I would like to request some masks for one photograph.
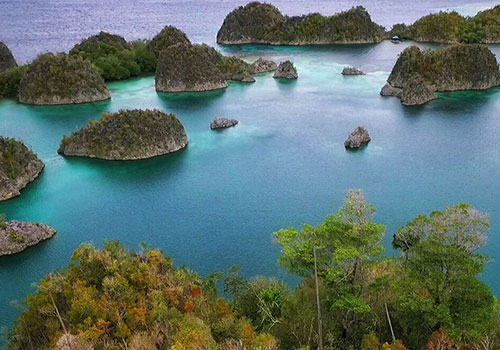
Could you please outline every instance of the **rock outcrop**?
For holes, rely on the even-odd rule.
[[[382,41],[385,36],[384,28],[373,22],[365,9],[361,6],[330,16],[323,16],[317,13],[301,16],[284,16],[274,5],[257,2],[252,2],[234,10],[227,15],[217,35],[217,43],[229,45],[234,44],[262,44],[285,45],[329,44],[376,43]]]
[[[260,58],[253,62],[250,66],[250,73],[253,74],[258,74],[276,71],[278,67],[278,65],[274,62],[270,60],[266,60],[262,58]]]
[[[6,200],[20,195],[20,191],[37,178],[43,169],[44,165],[33,152],[29,149],[21,142],[13,139],[0,137],[0,201]]]
[[[371,139],[368,133],[365,128],[361,127],[357,127],[348,137],[344,144],[345,148],[350,149],[357,149],[371,141]]]
[[[155,80],[156,91],[161,92],[207,91],[212,90],[226,88],[228,85],[224,75],[216,65],[211,54],[205,45],[194,45],[181,43],[169,47],[161,52],[158,61]]]
[[[156,110],[139,110],[124,110],[114,113],[104,113],[99,121],[91,121],[86,127],[63,138],[57,153],[67,156],[75,156],[97,158],[108,160],[134,160],[150,158],[175,152],[187,146],[188,140],[184,127],[175,115]]]
[[[23,251],[29,247],[37,244],[54,236],[56,232],[56,230],[47,225],[38,223],[23,222],[15,220],[13,221],[5,221],[0,218],[0,256],[10,255],[18,253]]]
[[[295,67],[291,61],[287,60],[288,61],[282,62],[280,63],[277,69],[274,74],[273,78],[293,79],[297,79],[298,75],[297,71]]]
[[[72,104],[102,101],[110,98],[110,94],[103,79],[96,71],[89,62],[79,57],[72,56],[65,54],[45,54],[34,60],[28,67],[19,87],[19,100],[21,103],[38,105],[49,105]]]
[[[341,73],[343,75],[365,75],[365,73],[359,69],[352,67],[344,67]]]
[[[148,45],[148,49],[152,51],[158,58],[161,52],[169,47],[180,43],[185,44],[190,44],[190,41],[184,32],[172,26],[166,26],[150,41]]]
[[[8,69],[12,68],[17,67],[17,64],[11,52],[7,46],[4,43],[0,42],[0,72],[2,72]]]
[[[387,96],[396,96],[400,98],[403,104],[408,105],[422,104],[435,98],[435,92],[444,92],[464,90],[485,90],[493,87],[500,86],[500,71],[494,54],[484,45],[465,45],[460,44],[434,50],[422,50],[415,46],[407,48],[401,53],[388,79],[388,84],[382,88],[381,94]]]
[[[223,118],[218,117],[211,121],[210,126],[211,129],[216,129],[232,127],[237,125],[238,124],[238,120],[235,119]]]

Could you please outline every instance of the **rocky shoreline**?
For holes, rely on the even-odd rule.
[[[0,137],[0,201],[7,200],[20,195],[20,191],[37,178],[44,168],[43,162],[27,147],[21,142],[13,139]]]
[[[21,252],[32,246],[36,245],[43,241],[51,238],[56,234],[56,230],[49,226],[44,224],[38,223],[24,222],[15,220],[11,221],[2,221],[0,223],[0,257],[3,256],[16,254]]]
[[[400,55],[385,85],[379,93],[383,96],[394,96],[400,98],[403,105],[420,105],[435,99],[435,92],[446,92],[472,90],[477,91],[486,90],[500,85],[500,70],[495,56],[486,45],[470,45],[458,44],[434,50],[422,50],[415,46],[408,47]]]

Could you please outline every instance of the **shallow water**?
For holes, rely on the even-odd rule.
[[[0,259],[0,328],[10,327],[20,310],[19,303],[34,288],[29,286],[46,273],[67,263],[71,253],[82,241],[90,241],[100,246],[105,239],[118,239],[128,247],[138,249],[141,241],[160,248],[180,265],[186,264],[204,275],[239,264],[247,277],[262,274],[294,281],[275,264],[280,249],[272,242],[272,232],[286,226],[321,223],[324,216],[338,209],[347,188],[362,188],[377,208],[377,221],[388,225],[384,242],[390,255],[390,239],[395,230],[416,215],[464,201],[490,213],[492,218],[491,237],[483,252],[495,258],[499,249],[500,211],[499,198],[500,148],[498,143],[500,95],[496,88],[485,92],[442,94],[439,99],[421,107],[404,108],[396,98],[382,98],[379,93],[399,53],[407,44],[396,45],[386,42],[378,45],[305,47],[248,46],[222,50],[251,61],[261,56],[275,60],[292,59],[299,70],[299,80],[292,82],[277,81],[269,74],[258,76],[254,85],[231,83],[228,89],[209,93],[168,95],[155,93],[153,76],[109,84],[112,96],[111,101],[75,106],[45,107],[24,106],[10,100],[0,101],[0,135],[19,138],[31,147],[47,165],[41,177],[26,188],[18,198],[0,203],[0,213],[6,213],[8,218],[44,222],[59,230],[54,238],[21,254]],[[56,152],[62,136],[82,127],[105,111],[115,111],[123,108],[156,108],[175,113],[185,125],[190,141],[188,148],[172,155],[136,162],[111,162],[60,157]],[[82,4],[69,9],[59,1],[47,1],[46,5],[72,14],[45,32],[37,30],[44,18],[34,20],[31,28],[47,41],[40,42],[28,29],[24,34],[24,17],[9,16],[8,23],[19,22],[19,26],[5,25],[6,12],[0,11],[0,38],[7,36],[18,58],[30,59],[43,47],[65,49],[75,41],[74,21]],[[192,18],[184,18],[184,29],[198,41],[210,41],[226,12],[235,5],[235,1],[219,3],[225,10],[209,11],[210,2],[184,1],[185,6],[198,9]],[[104,30],[109,25],[129,38],[155,32],[172,12],[152,16],[147,25],[141,26],[142,17],[126,32],[123,17],[106,23],[98,16],[80,24],[86,34],[94,20]],[[365,125],[374,140],[360,152],[347,152],[342,145],[346,137],[357,125]],[[287,13],[331,9],[334,2],[294,2],[283,3]],[[209,122],[215,116],[233,117],[241,121],[237,127],[218,132],[210,131]],[[424,1],[412,10],[394,15],[406,19],[450,5]],[[499,258],[488,265],[483,278],[499,296],[500,284],[497,273],[500,263]],[[343,77],[340,73],[345,64],[358,66],[367,72],[367,76]],[[31,13],[41,13],[42,5],[22,0],[19,7],[28,6]],[[193,22],[204,12],[210,20],[207,28]],[[20,10],[11,1],[0,0],[0,9]],[[485,3],[462,2],[462,9],[480,9]],[[381,8],[372,15],[389,21],[389,16]],[[16,41],[12,38],[20,33],[32,39]],[[340,8],[350,7],[352,2],[336,2]],[[182,14],[184,5],[172,1]],[[156,6],[168,6],[151,2],[146,10]],[[500,46],[491,46],[495,53],[500,55]],[[55,42],[47,33],[54,29]],[[65,20],[69,31],[61,31]],[[102,14],[109,10],[108,5],[103,5]]]

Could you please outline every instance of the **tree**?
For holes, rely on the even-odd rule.
[[[305,278],[314,278],[316,272],[323,288],[327,288],[328,292],[327,299],[323,304],[331,313],[340,312],[343,338],[348,338],[350,329],[355,320],[357,314],[368,312],[370,308],[361,297],[361,286],[362,272],[365,265],[376,260],[384,250],[380,244],[385,229],[383,225],[376,224],[371,221],[374,211],[373,205],[367,203],[364,194],[359,190],[349,190],[343,205],[336,214],[328,216],[322,224],[316,227],[304,225],[301,231],[291,228],[281,230],[275,233],[275,238],[282,248],[282,253],[277,262],[289,271]]]
[[[483,271],[488,259],[477,251],[486,241],[489,224],[488,216],[467,204],[459,204],[440,211],[431,212],[430,216],[420,216],[399,230],[394,237],[393,245],[404,253],[406,258],[403,262],[403,272],[399,282],[400,295],[399,300],[395,305],[398,321],[412,344],[416,347],[425,345],[423,339],[428,339],[433,331],[445,327],[453,339],[474,342],[491,333],[495,327],[497,312],[496,301],[488,287],[476,277]]]

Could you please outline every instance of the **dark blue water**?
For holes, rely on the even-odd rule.
[[[363,188],[378,210],[376,219],[388,226],[384,243],[388,248],[394,230],[417,215],[463,201],[468,202],[492,215],[491,238],[483,251],[496,259],[500,243],[500,189],[498,177],[500,170],[499,120],[500,94],[496,89],[485,92],[447,94],[423,107],[405,108],[395,99],[382,97],[378,94],[404,44],[398,45],[385,42],[378,45],[279,48],[253,46],[223,50],[251,61],[261,56],[276,60],[292,59],[298,68],[299,80],[282,84],[268,75],[258,76],[255,85],[232,84],[224,91],[199,94],[164,95],[155,93],[153,76],[110,84],[112,101],[76,106],[50,107],[30,107],[8,100],[0,101],[0,135],[20,138],[33,148],[46,165],[43,175],[17,198],[0,204],[0,213],[6,213],[8,218],[46,222],[59,231],[53,239],[18,255],[0,259],[0,328],[10,327],[20,310],[19,303],[33,288],[29,286],[47,272],[66,264],[72,251],[84,240],[100,245],[106,239],[118,239],[131,248],[138,248],[141,242],[147,242],[172,256],[178,265],[187,264],[203,275],[239,264],[247,276],[262,274],[290,280],[276,264],[279,249],[272,241],[272,231],[285,227],[320,223],[324,216],[338,209],[347,188]],[[20,61],[28,60],[45,50],[66,50],[80,38],[101,29],[121,33],[127,38],[150,37],[165,24],[174,24],[186,31],[196,41],[213,42],[216,32],[226,13],[238,3],[234,1],[131,2],[9,1],[0,0],[0,39],[6,42]],[[189,148],[175,154],[150,160],[126,163],[62,158],[56,153],[61,137],[85,125],[105,111],[115,111],[121,108],[158,108],[177,114],[185,126],[190,140]],[[490,4],[461,1],[422,1],[410,8],[404,2],[366,1],[365,5],[379,23],[410,21],[426,13],[453,6],[465,13],[472,13]],[[277,3],[286,13],[295,14],[312,11],[331,13],[356,4],[349,1],[282,1]],[[348,133],[358,125],[365,125],[373,139],[368,147],[357,153],[346,152],[342,144]],[[238,127],[218,132],[209,131],[209,122],[215,115],[240,119]],[[500,258],[489,264],[483,278],[499,296],[498,273]],[[357,65],[367,72],[367,76],[345,77],[339,74],[345,64]],[[492,46],[494,53],[500,54],[500,46]]]

